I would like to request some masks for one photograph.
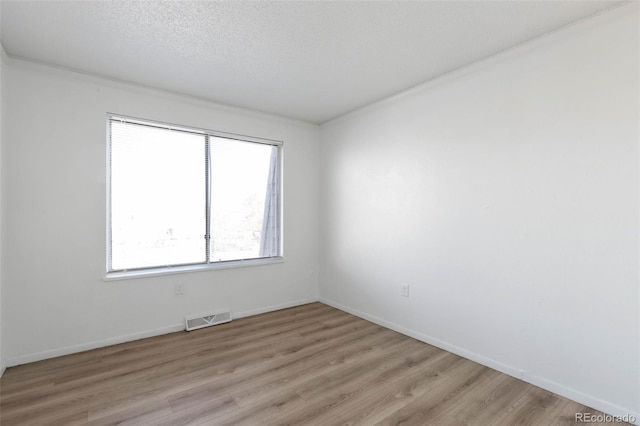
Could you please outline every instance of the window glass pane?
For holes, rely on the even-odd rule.
[[[115,270],[194,263],[205,262],[205,136],[127,123],[111,121],[111,269]]]
[[[230,260],[248,259],[268,256],[261,255],[260,250],[265,214],[265,198],[273,196],[268,180],[272,163],[272,154],[277,148],[273,146],[214,137],[210,137],[211,155],[211,262]]]

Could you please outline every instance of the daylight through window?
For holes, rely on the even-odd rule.
[[[202,265],[256,259],[281,257],[280,170],[280,143],[226,135],[111,116],[108,118],[109,152],[109,180],[108,272],[113,272],[192,265]]]

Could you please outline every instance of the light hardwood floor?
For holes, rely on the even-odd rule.
[[[180,332],[52,359],[8,369],[0,381],[0,422],[2,426],[50,424],[215,425],[399,425],[573,425],[575,413],[599,413],[594,410],[465,359],[319,303],[307,305],[237,320],[230,323],[191,332]]]

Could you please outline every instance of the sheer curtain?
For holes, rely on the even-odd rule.
[[[280,179],[278,156],[278,147],[271,147],[271,157],[265,199],[264,213],[260,247],[260,257],[275,257],[281,255],[280,248],[281,221],[280,220],[280,199],[279,195]]]

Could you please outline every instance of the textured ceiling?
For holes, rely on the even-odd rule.
[[[454,1],[394,2],[266,1],[255,2],[169,1],[2,1],[2,43],[9,56],[20,57],[203,98],[226,104],[267,112],[315,123],[321,123],[368,104],[613,6],[619,2],[603,1]]]

